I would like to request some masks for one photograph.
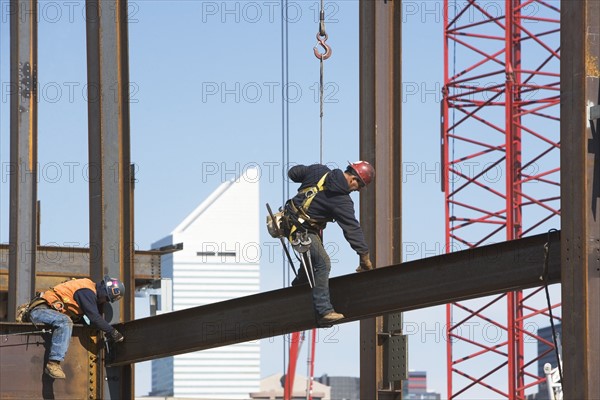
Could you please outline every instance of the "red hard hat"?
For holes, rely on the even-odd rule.
[[[356,174],[365,185],[369,185],[375,177],[375,170],[373,166],[369,162],[365,161],[357,161],[353,163],[349,163],[349,165],[356,173]]]

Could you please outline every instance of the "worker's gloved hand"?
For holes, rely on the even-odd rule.
[[[360,255],[360,262],[359,266],[356,270],[356,272],[362,272],[374,269],[373,265],[371,262],[370,258],[369,253],[365,253],[365,254]]]
[[[108,337],[111,342],[116,343],[122,342],[124,340],[124,336],[119,332],[115,329],[110,333],[109,332]]]

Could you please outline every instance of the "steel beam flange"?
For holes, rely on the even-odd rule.
[[[342,276],[330,280],[331,296],[334,307],[348,317],[343,322],[355,321],[394,312],[411,310],[515,290],[540,286],[544,267],[546,234],[409,262],[365,272]],[[114,326],[128,339],[117,345],[111,365],[120,365],[148,360],[311,329],[317,327],[310,288],[306,285],[287,288],[118,324]],[[560,282],[560,246],[549,246],[547,283]]]

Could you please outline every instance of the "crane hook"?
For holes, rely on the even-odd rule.
[[[313,50],[314,50],[315,57],[322,61],[326,60],[331,56],[332,52],[332,50],[330,46],[325,43],[328,38],[328,36],[326,32],[322,37],[319,31],[316,36],[317,40],[318,43],[314,46]],[[318,49],[319,44],[324,50],[324,53],[320,53]]]

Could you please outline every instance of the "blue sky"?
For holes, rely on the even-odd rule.
[[[224,180],[231,179],[249,167],[258,166],[261,172],[261,204],[280,205],[285,183],[282,179],[281,50],[281,3],[274,1],[177,1],[143,0],[129,2],[131,109],[131,160],[136,164],[135,235],[139,249],[148,249],[151,243],[165,236]],[[84,2],[60,1],[40,2],[39,49],[39,197],[42,209],[41,240],[43,244],[86,246],[88,242],[87,127]],[[403,248],[405,261],[444,253],[444,198],[440,190],[439,107],[443,77],[442,5],[439,1],[403,2],[403,156]],[[359,101],[358,96],[358,0],[326,2],[326,26],[333,55],[325,62],[324,161],[340,166],[358,158]],[[318,99],[319,63],[313,54],[318,23],[318,1],[288,1],[289,57],[290,163],[312,163],[319,160],[319,108]],[[410,369],[428,370],[429,388],[445,394],[445,308],[438,307],[404,314],[410,334]],[[359,376],[359,348],[358,323],[352,323],[320,331],[315,364],[315,374]],[[1,0],[0,75],[2,86],[0,117],[0,154],[2,166],[0,185],[0,242],[8,242],[8,177],[5,167],[9,159],[8,83],[8,1]],[[329,227],[325,238],[336,248],[332,276],[353,273],[358,260],[335,226]],[[281,338],[263,340],[262,377],[283,371],[283,346]],[[279,259],[261,262],[261,290],[280,288],[284,282]],[[304,363],[302,353],[297,372],[305,374]],[[270,240],[265,229],[260,240]]]

